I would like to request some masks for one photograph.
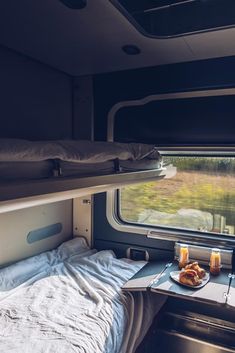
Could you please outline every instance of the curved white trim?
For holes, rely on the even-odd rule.
[[[223,89],[214,89],[206,90],[188,91],[184,92],[168,93],[152,95],[146,97],[141,99],[135,100],[123,101],[119,102],[112,107],[108,114],[108,118],[107,137],[108,141],[112,142],[114,139],[114,127],[115,117],[118,111],[119,110],[124,107],[137,106],[144,105],[153,101],[157,101],[177,99],[197,98],[202,97],[224,96],[225,95],[235,95],[235,88],[225,88]]]

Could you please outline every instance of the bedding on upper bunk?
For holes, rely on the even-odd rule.
[[[123,283],[142,267],[146,262],[136,262],[125,259],[117,259],[112,251],[100,251],[90,250],[83,238],[76,238],[64,243],[56,249],[19,262],[0,270],[0,344],[1,352],[8,353],[50,353],[54,352],[67,353],[133,353],[151,324],[153,318],[165,301],[165,297],[149,293],[123,293],[120,289]]]
[[[154,145],[151,145],[132,143],[127,144],[114,142],[104,142],[80,140],[68,140],[46,141],[33,141],[13,139],[0,139],[0,161],[16,162],[19,161],[29,162],[42,161],[50,159],[58,159],[69,162],[96,163],[106,162],[107,161],[116,159],[125,160],[141,160],[145,158],[159,160],[160,156]]]
[[[99,142],[70,140],[48,141],[32,141],[12,139],[0,139],[0,179],[29,179],[42,178],[56,176],[66,176],[64,177],[75,176],[105,174],[117,172],[123,172],[153,169],[157,169],[161,167],[161,156],[154,145],[139,144],[133,143],[128,144],[112,142]]]

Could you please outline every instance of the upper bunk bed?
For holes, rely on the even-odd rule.
[[[22,208],[73,198],[117,188],[124,185],[154,180],[166,177],[168,168],[163,167],[162,158],[154,145],[138,144],[134,143],[128,144],[112,142],[100,142],[69,140],[45,141],[32,141],[12,139],[0,139],[0,212],[6,212]]]

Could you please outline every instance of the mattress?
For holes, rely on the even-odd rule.
[[[32,179],[36,179],[58,177],[76,177],[102,175],[120,172],[130,172],[144,170],[159,169],[161,166],[161,158],[154,145],[136,144],[128,144],[104,142],[78,141],[73,140],[65,141],[32,141],[8,139],[0,139],[0,180]]]
[[[19,262],[0,270],[0,343],[1,351],[5,353],[19,353],[24,352],[45,353],[49,352],[72,353],[132,353],[143,338],[155,315],[164,304],[165,298],[159,295],[148,293],[123,293],[120,288],[122,284],[143,266],[145,262],[135,262],[125,259],[117,259],[112,251],[100,251],[90,250],[83,238],[75,238],[64,243],[56,249]]]
[[[57,160],[51,160],[35,162],[0,162],[0,180],[27,180],[60,177],[80,177],[101,175],[125,172],[131,172],[136,171],[157,169],[161,168],[161,162],[153,160],[146,160],[140,161],[118,161],[118,160],[99,163],[85,163],[87,164],[61,161]]]

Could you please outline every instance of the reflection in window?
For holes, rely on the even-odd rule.
[[[170,228],[222,234],[231,236],[235,236],[235,157],[192,157],[168,156],[163,158],[166,164],[173,164],[177,169],[177,173],[175,177],[168,179],[125,187],[120,190],[120,218],[126,222]]]

